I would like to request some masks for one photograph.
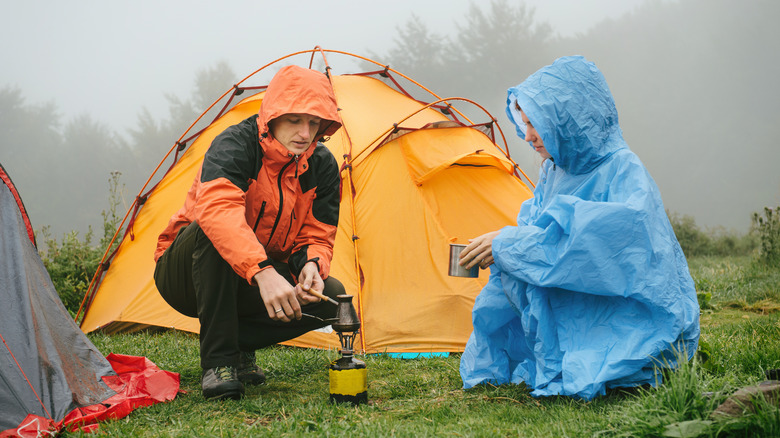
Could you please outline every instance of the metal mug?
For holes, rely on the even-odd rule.
[[[469,269],[468,269],[458,264],[460,254],[467,245],[461,244],[450,243],[449,260],[449,266],[448,275],[455,277],[477,278],[479,275],[479,266],[477,265]]]

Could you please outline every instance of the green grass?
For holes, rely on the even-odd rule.
[[[709,360],[684,363],[660,388],[626,392],[617,391],[588,402],[562,397],[532,398],[524,385],[482,386],[464,392],[458,372],[459,356],[405,360],[381,356],[359,356],[367,363],[369,382],[369,404],[357,407],[331,404],[328,399],[328,363],[339,356],[337,352],[277,347],[258,352],[258,361],[267,372],[268,384],[247,389],[247,396],[239,401],[210,402],[202,398],[199,385],[198,344],[197,336],[182,332],[146,333],[108,336],[99,334],[89,335],[101,352],[145,356],[164,369],[180,372],[182,393],[174,401],[139,409],[123,419],[101,423],[98,434],[112,436],[184,437],[195,436],[240,437],[259,436],[377,436],[418,437],[422,436],[627,437],[664,436],[675,437],[780,436],[780,408],[758,400],[756,413],[730,420],[713,420],[709,414],[736,389],[763,381],[765,369],[780,368],[780,269],[757,265],[748,257],[691,258],[690,267],[699,292],[711,295],[702,313],[702,338],[708,346]],[[65,436],[78,436],[82,433],[70,433]]]
[[[721,307],[734,307],[761,313],[780,311],[780,268],[768,266],[754,261],[750,256],[742,257],[696,257],[689,260],[690,271],[695,282],[697,291],[712,294],[712,303]]]

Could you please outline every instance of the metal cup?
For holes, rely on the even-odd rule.
[[[467,245],[450,243],[449,260],[449,266],[448,275],[455,277],[478,278],[479,274],[479,267],[478,265],[468,269],[458,264],[460,254]]]

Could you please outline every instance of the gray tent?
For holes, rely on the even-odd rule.
[[[76,408],[101,403],[116,393],[102,381],[101,377],[115,374],[110,364],[80,330],[66,311],[38,254],[31,226],[22,202],[4,168],[0,167],[0,275],[0,434],[19,427],[29,415],[35,415],[46,423],[53,425],[60,422],[65,415]]]

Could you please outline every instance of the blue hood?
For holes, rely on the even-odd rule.
[[[519,85],[508,90],[506,113],[510,120],[515,124],[518,136],[525,138],[525,126],[515,106],[517,102],[540,135],[546,148],[556,164],[571,174],[580,174],[590,172],[607,157],[619,149],[627,147],[618,123],[618,116],[613,97],[603,76],[593,63],[580,56],[571,56],[558,59],[552,65],[542,68]]]

